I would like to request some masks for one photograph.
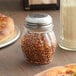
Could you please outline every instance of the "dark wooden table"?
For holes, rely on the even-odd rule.
[[[71,52],[64,50],[60,49],[57,45],[56,51],[54,55],[54,57],[52,63],[45,65],[39,65],[27,64],[25,61],[20,45],[20,38],[17,42],[5,48],[1,49],[0,50],[0,76],[34,76],[35,74],[47,69],[55,66],[58,66],[72,63],[76,63],[76,52]],[[24,20],[27,14],[30,13],[35,13],[39,12],[37,13],[44,12],[50,14],[53,18],[54,25],[54,29],[56,36],[58,42],[59,40],[59,36],[60,32],[59,34],[60,24],[60,16],[59,11],[50,11],[52,10],[44,11],[26,11],[26,12],[22,10],[16,9],[14,10],[9,8],[8,10],[8,8],[4,9],[3,10],[1,6],[2,11],[1,9],[0,12],[7,15],[12,17],[14,19],[15,23],[15,25],[18,25],[20,27],[21,31],[22,32],[23,32],[22,29],[23,31]]]

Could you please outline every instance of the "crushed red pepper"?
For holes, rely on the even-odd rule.
[[[35,33],[31,34],[33,33],[27,33],[29,34],[25,34],[22,38],[21,43],[22,50],[25,56],[27,61],[31,63],[42,64],[46,64],[50,62],[51,60],[52,62],[52,57],[54,52],[55,52],[56,45],[53,44],[53,46],[51,42],[50,41],[50,46],[48,43],[46,38],[43,34]]]

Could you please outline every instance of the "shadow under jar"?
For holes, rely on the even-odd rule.
[[[21,44],[22,50],[25,56],[27,62],[37,64],[46,64],[50,62],[51,62],[53,57],[52,57],[55,51],[56,45],[56,39],[55,35],[53,31],[53,27],[52,20],[51,16],[50,16],[47,14],[39,13],[41,14],[31,14],[26,17],[25,26],[25,32],[21,39]]]

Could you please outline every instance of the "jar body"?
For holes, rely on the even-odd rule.
[[[27,62],[31,63],[40,64],[46,64],[50,62],[51,62],[53,57],[52,57],[55,51],[56,45],[56,39],[53,31],[49,32],[51,31],[47,32],[31,32],[27,30],[26,31],[26,32],[23,36],[21,40],[21,44],[22,50],[25,56]]]
[[[60,32],[61,31],[59,46],[60,46],[60,47],[67,50],[76,51],[76,3],[75,5],[76,1],[76,0],[61,0],[61,10],[60,14],[61,22],[60,20],[61,24],[60,22],[61,28]]]

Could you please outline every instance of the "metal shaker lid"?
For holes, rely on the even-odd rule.
[[[26,17],[25,22],[25,27],[30,28],[38,29],[45,30],[45,29],[48,30],[53,28],[52,23],[52,17],[50,15],[43,13],[39,13],[37,14],[30,14]],[[50,27],[50,28],[49,29],[49,27]]]
[[[38,13],[40,14],[30,14],[26,17],[25,22],[26,20],[26,24],[40,24],[40,26],[48,25],[52,24],[52,17],[50,15],[42,13]]]

